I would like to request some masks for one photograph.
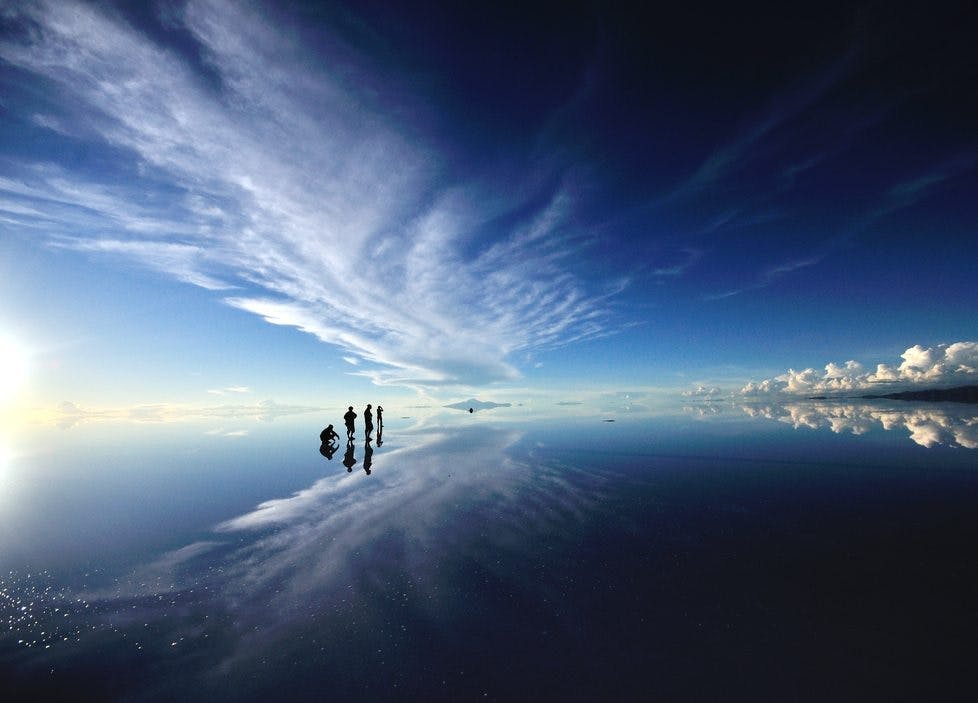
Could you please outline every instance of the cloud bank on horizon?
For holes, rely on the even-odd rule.
[[[220,0],[192,0],[168,20],[194,40],[203,68],[147,38],[132,25],[103,9],[73,2],[37,2],[4,10],[29,31],[0,38],[0,59],[41,81],[51,96],[46,110],[34,114],[35,125],[67,139],[99,144],[128,166],[125,173],[71,170],[54,161],[25,160],[8,164],[13,176],[0,178],[0,209],[6,225],[47,236],[50,246],[126,260],[221,295],[226,304],[257,315],[270,323],[298,328],[339,349],[356,373],[379,383],[423,387],[479,384],[519,377],[515,357],[609,334],[616,328],[609,298],[627,286],[626,279],[585,281],[572,271],[588,235],[573,226],[575,175],[566,169],[528,164],[520,178],[502,187],[491,178],[445,179],[447,164],[411,130],[411,106],[399,109],[408,119],[394,119],[375,97],[395,93],[354,49],[336,39],[324,63],[297,39],[274,31],[254,9]],[[475,235],[495,227],[492,238]]]
[[[901,364],[877,363],[875,370],[868,370],[854,359],[841,364],[829,362],[822,372],[811,367],[800,371],[790,369],[781,375],[758,382],[750,381],[739,390],[742,396],[797,395],[850,392],[871,389],[893,391],[900,387],[925,385],[935,387],[978,382],[978,342],[963,341],[926,348],[918,344],[908,348],[901,356]]]

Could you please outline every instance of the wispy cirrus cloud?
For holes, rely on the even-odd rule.
[[[704,252],[698,249],[688,247],[682,249],[677,258],[672,262],[658,266],[652,270],[652,275],[656,277],[662,277],[669,278],[681,276],[703,256]]]
[[[794,259],[770,266],[762,271],[755,280],[741,287],[716,293],[704,295],[703,299],[707,301],[721,300],[742,294],[747,291],[755,290],[767,287],[794,271],[818,264],[824,259],[825,255],[821,254],[803,258]]]
[[[807,251],[752,272],[742,284],[702,296],[705,301],[722,300],[771,286],[800,270],[819,265],[831,257],[843,251],[866,232],[897,212],[913,207],[926,198],[933,195],[951,182],[973,170],[978,162],[978,153],[973,146],[951,154],[929,169],[897,182],[875,196],[874,201],[863,213],[839,227],[837,232],[823,241],[811,245]],[[710,232],[751,224],[760,224],[781,219],[786,213],[774,211],[743,217],[737,211],[724,212],[705,229]],[[786,169],[790,182],[797,175],[815,167],[823,160],[818,156]]]
[[[728,142],[711,152],[688,177],[660,199],[659,204],[694,196],[711,187],[724,178],[728,178],[743,168],[754,159],[760,143],[769,138],[786,124],[817,103],[851,71],[854,56],[851,50],[789,91],[785,91],[770,103],[759,117],[751,122]],[[797,173],[812,166],[814,163],[795,168]]]
[[[574,174],[543,178],[531,175],[502,189],[473,179],[453,181],[438,150],[420,136],[421,113],[403,105],[387,111],[379,102],[381,78],[363,58],[336,38],[323,55],[272,30],[258,8],[219,0],[192,0],[178,17],[213,75],[203,76],[193,62],[154,42],[116,16],[73,2],[38,2],[11,11],[32,30],[0,40],[0,58],[56,87],[54,103],[36,123],[65,136],[56,107],[85,118],[84,137],[113,156],[108,168],[83,170],[68,164],[17,161],[0,183],[6,214],[24,228],[42,231],[54,246],[130,260],[190,284],[216,291],[236,289],[224,302],[277,324],[299,328],[336,347],[375,383],[421,386],[470,385],[518,377],[513,354],[601,336],[612,332],[610,298],[628,283],[623,279],[588,286],[570,269],[585,240],[574,226],[576,187]],[[505,216],[508,226],[494,230],[487,246],[473,246],[472,236]]]

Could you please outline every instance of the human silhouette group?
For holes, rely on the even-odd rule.
[[[353,407],[349,406],[347,411],[343,416],[347,437],[347,443],[343,463],[348,472],[352,472],[352,467],[357,463],[354,444],[355,434],[355,421],[358,416]],[[373,449],[372,444],[374,427],[373,408],[372,404],[367,404],[363,412],[365,435],[363,468],[368,476],[371,472]],[[327,460],[331,460],[338,448],[339,435],[335,430],[333,425],[329,424],[320,434],[321,445],[320,452]],[[383,443],[382,437],[383,429],[383,407],[378,405],[376,409],[377,429],[376,445],[380,447]]]

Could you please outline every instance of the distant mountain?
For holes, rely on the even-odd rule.
[[[471,399],[452,404],[446,405],[443,407],[467,411],[471,408],[474,411],[485,410],[500,407],[511,407],[511,403],[504,403],[484,402],[473,398]]]
[[[966,403],[978,403],[978,386],[971,385],[951,388],[901,392],[879,395],[864,395],[860,398],[871,399],[886,399],[935,402],[942,401]]]

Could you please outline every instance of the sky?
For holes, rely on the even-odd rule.
[[[0,403],[19,408],[104,408],[156,404],[255,406],[263,401],[297,405],[536,398],[576,401],[604,393],[767,394],[968,382],[978,378],[978,61],[976,12],[950,3],[677,4],[372,2],[260,3],[213,0],[138,3],[37,1],[0,4],[0,367]]]

